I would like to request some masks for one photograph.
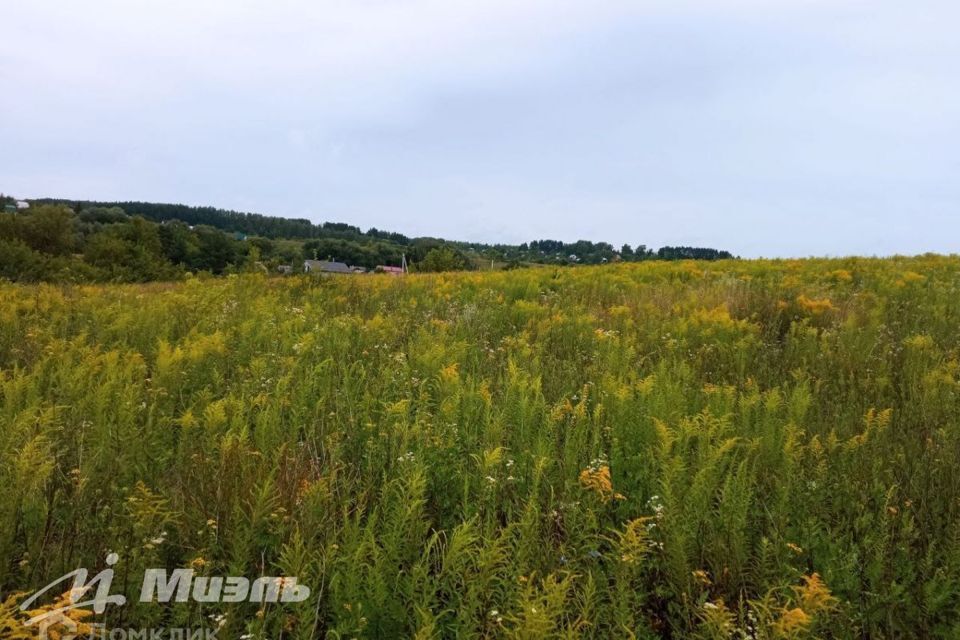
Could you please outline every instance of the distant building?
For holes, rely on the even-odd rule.
[[[365,267],[359,266],[353,266],[351,270],[355,273],[366,273],[367,269]]]
[[[342,262],[313,260],[304,260],[304,272],[309,273],[330,273],[353,274],[354,270],[346,264]]]
[[[16,205],[17,209],[26,209],[30,207],[30,206],[29,202],[21,200],[17,200]]]
[[[404,272],[402,267],[389,266],[383,265],[378,265],[376,268],[377,271],[394,275],[402,275]]]
[[[279,272],[283,274],[291,274],[292,272],[292,266],[290,265],[278,265],[277,270]]]

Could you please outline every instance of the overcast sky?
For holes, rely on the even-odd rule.
[[[960,252],[960,7],[956,0],[699,0],[485,0],[477,3],[457,0],[263,0],[0,0],[0,190],[17,196],[182,202],[466,240],[515,243],[538,238],[603,240],[619,244],[715,246],[747,257]]]

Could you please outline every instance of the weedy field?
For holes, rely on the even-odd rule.
[[[113,587],[134,602],[146,567],[192,567],[198,575],[295,576],[313,592],[304,604],[131,604],[106,611],[107,627],[221,625],[221,638],[623,638],[871,638],[960,636],[960,257],[659,263],[477,274],[267,279],[256,275],[140,286],[0,286],[0,585],[7,603],[0,612],[0,628],[15,628],[17,592],[30,592],[80,565],[98,571],[111,551],[120,555]]]

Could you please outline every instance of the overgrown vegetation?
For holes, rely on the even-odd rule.
[[[135,600],[142,569],[190,565],[201,575],[294,575],[313,589],[314,599],[298,605],[191,604],[114,607],[105,617],[108,626],[189,626],[220,619],[224,637],[609,638],[837,638],[954,637],[960,633],[960,413],[960,259],[929,256],[910,259],[642,263],[591,268],[363,278],[269,278],[254,274],[175,284],[89,286],[0,285],[0,556],[3,593],[32,590],[81,565],[96,571],[109,551],[120,553],[115,588]],[[3,625],[19,615],[5,607]]]

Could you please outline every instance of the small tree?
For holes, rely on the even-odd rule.
[[[446,247],[432,248],[417,266],[417,270],[423,272],[438,272],[464,270],[468,267],[465,257]]]

